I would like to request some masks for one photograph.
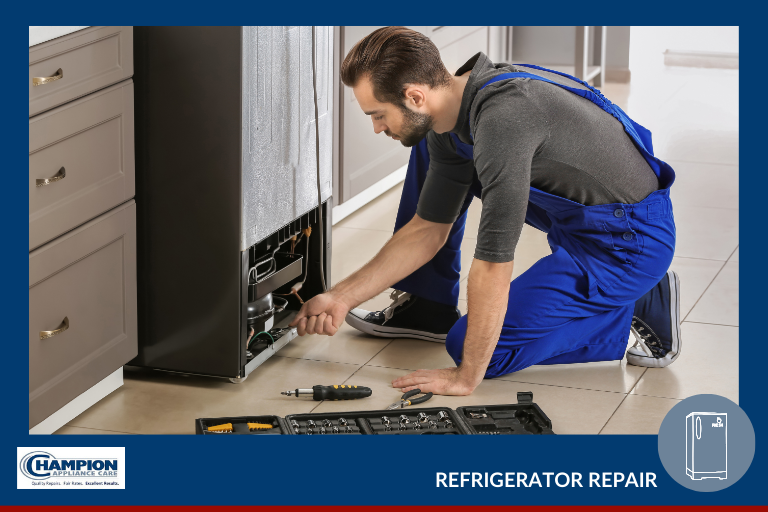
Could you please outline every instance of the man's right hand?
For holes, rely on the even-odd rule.
[[[308,334],[334,335],[343,323],[350,307],[340,300],[331,292],[327,292],[316,296],[304,304],[290,325],[292,327],[297,327],[298,335],[301,336]]]

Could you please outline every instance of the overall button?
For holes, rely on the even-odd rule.
[[[620,218],[624,216],[625,214],[624,210],[622,209],[616,209],[614,212],[614,216],[618,218]]]
[[[622,237],[625,241],[629,241],[632,240],[633,236],[632,233],[628,232],[624,232],[626,233],[623,233]]]

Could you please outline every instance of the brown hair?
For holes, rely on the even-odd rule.
[[[434,88],[444,87],[450,84],[451,75],[444,66],[437,48],[427,36],[405,27],[385,27],[376,30],[362,39],[353,47],[344,60],[340,68],[341,80],[347,86],[354,87],[362,77],[367,76],[371,80],[374,95],[378,101],[403,106],[405,84],[422,84]]]

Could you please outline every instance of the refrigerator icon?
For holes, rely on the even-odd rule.
[[[692,480],[700,480],[708,478],[718,478],[722,480],[727,479],[727,413],[693,412],[686,417],[686,473]]]

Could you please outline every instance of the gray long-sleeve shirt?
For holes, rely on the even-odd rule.
[[[431,163],[416,212],[425,220],[441,223],[454,223],[476,174],[483,188],[481,199],[483,204],[475,258],[491,262],[511,262],[524,222],[530,186],[587,206],[614,203],[635,204],[659,188],[656,176],[619,121],[590,101],[553,84],[526,78],[518,78],[497,82],[480,90],[491,78],[504,73],[524,71],[572,86],[573,82],[561,76],[533,69],[493,63],[484,54],[478,53],[456,72],[457,77],[472,69],[463,95],[460,113],[453,131],[463,143],[474,144],[472,161],[459,156],[450,133],[437,134],[430,131],[427,137]],[[470,135],[470,120],[474,139]]]

